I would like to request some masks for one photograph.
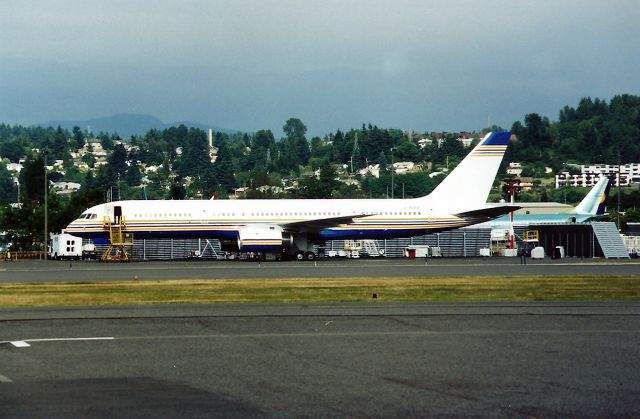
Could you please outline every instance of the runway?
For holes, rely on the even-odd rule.
[[[88,309],[0,309],[0,417],[108,417],[313,416],[410,417],[461,416],[520,417],[600,417],[640,415],[638,358],[640,354],[640,303],[510,304],[370,304],[291,305],[224,305],[136,307]]]
[[[428,276],[472,276],[591,275],[595,276],[640,275],[640,259],[622,260],[582,259],[575,258],[559,260],[548,259],[540,260],[526,259],[526,266],[520,258],[480,258],[446,259],[431,258],[427,259],[377,259],[343,260],[325,259],[314,262],[269,262],[205,261],[140,262],[108,264],[91,261],[46,261],[28,260],[0,263],[0,283],[17,282],[75,282],[144,279],[159,280],[182,279],[214,279],[218,278],[237,279],[278,278],[387,277]]]

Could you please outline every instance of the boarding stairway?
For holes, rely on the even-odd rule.
[[[594,222],[592,224],[593,232],[602,251],[605,258],[611,258],[628,259],[630,256],[622,238],[614,222]]]
[[[130,261],[129,255],[133,246],[133,233],[126,233],[126,227],[125,218],[121,216],[114,218],[116,219],[112,222],[109,216],[105,216],[103,220],[103,228],[108,228],[109,232],[110,243],[109,246],[102,256],[100,261],[107,262],[126,262]]]

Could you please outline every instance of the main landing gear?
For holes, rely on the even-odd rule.
[[[307,260],[308,261],[312,261],[316,259],[316,257],[315,253],[310,251],[305,252],[301,251],[297,251],[295,255],[296,260],[301,261]]]

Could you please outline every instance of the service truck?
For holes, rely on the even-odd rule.
[[[75,259],[77,260],[81,258],[83,254],[82,238],[65,233],[58,234],[51,234],[50,237],[49,257],[57,260],[66,259]]]

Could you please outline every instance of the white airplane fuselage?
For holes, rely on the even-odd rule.
[[[126,230],[141,238],[176,237],[190,237],[230,239],[235,237],[235,232],[243,228],[253,226],[286,225],[316,221],[321,225],[323,220],[339,218],[359,217],[350,222],[319,229],[311,234],[324,240],[335,239],[401,237],[438,231],[465,226],[471,223],[455,215],[430,209],[419,199],[356,199],[270,200],[222,200],[150,201],[146,200],[120,201],[95,206],[84,212],[90,217],[77,219],[67,227],[66,232],[82,237],[108,237],[108,230],[104,229],[105,216],[114,221],[114,208],[120,207],[119,213],[125,220]]]
[[[486,201],[511,135],[505,132],[488,134],[440,184],[432,193],[424,197],[409,199],[356,199],[264,200],[191,200],[161,201],[137,200],[112,202],[95,206],[85,211],[67,227],[66,232],[77,236],[91,238],[109,238],[109,226],[116,223],[137,238],[213,238],[222,240],[223,247],[244,251],[256,251],[310,255],[311,245],[333,239],[377,239],[416,236],[470,225],[489,220],[508,212],[511,206],[487,206]]]

